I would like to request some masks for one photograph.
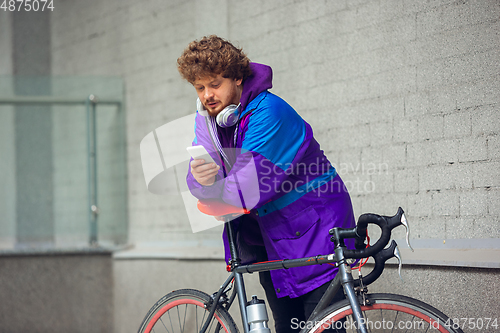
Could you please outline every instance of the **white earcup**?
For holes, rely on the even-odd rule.
[[[239,111],[241,104],[237,105],[231,104],[233,105],[230,105],[225,108],[217,115],[216,120],[219,126],[225,128],[230,127],[234,125],[238,122],[239,116]]]

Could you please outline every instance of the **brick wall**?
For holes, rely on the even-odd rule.
[[[185,212],[175,212],[181,199],[156,197],[146,193],[138,153],[138,142],[152,129],[193,111],[194,93],[187,83],[180,80],[175,67],[175,61],[189,41],[211,33],[218,33],[244,48],[252,60],[269,64],[275,69],[274,92],[286,99],[312,126],[323,148],[350,188],[357,214],[369,211],[390,214],[399,206],[404,207],[412,220],[416,238],[470,238],[499,237],[499,228],[491,228],[492,221],[498,222],[498,119],[499,38],[498,1],[446,1],[420,1],[262,1],[212,1],[207,4],[195,1],[145,2],[120,1],[103,3],[95,0],[91,6],[73,1],[61,3],[52,18],[54,74],[106,74],[123,76],[126,82],[130,221],[131,240],[150,239],[152,228],[185,231],[182,220]],[[459,226],[473,226],[467,236]]]

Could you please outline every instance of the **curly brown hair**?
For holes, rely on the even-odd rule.
[[[242,50],[237,48],[229,42],[215,35],[212,35],[190,43],[181,56],[177,59],[178,71],[184,79],[193,84],[196,79],[215,76],[221,74],[224,78],[241,79],[245,80],[251,73],[250,64],[249,60]]]

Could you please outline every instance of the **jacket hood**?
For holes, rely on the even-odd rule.
[[[242,110],[245,110],[248,104],[256,97],[262,92],[272,88],[272,77],[273,75],[271,67],[266,65],[255,63],[250,63],[250,66],[252,73],[243,83],[243,89],[242,94],[240,100]]]

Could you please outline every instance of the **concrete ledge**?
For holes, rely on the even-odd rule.
[[[449,266],[464,267],[491,268],[500,268],[500,239],[465,239],[443,240],[438,239],[410,240],[411,244],[414,249],[414,252],[407,248],[405,240],[395,240],[398,244],[402,259],[404,264],[415,265]],[[387,262],[391,264],[396,264],[397,260],[394,258]]]
[[[113,253],[113,259],[119,260],[142,259],[168,259],[203,260],[207,259],[214,260],[224,260],[224,251],[221,244],[205,245],[197,246],[188,242],[185,245],[181,244],[139,244],[131,248]]]
[[[4,249],[0,249],[0,257],[32,256],[60,256],[83,255],[110,255],[116,251],[123,250],[130,247],[125,245],[124,246],[104,247],[79,247],[53,248],[49,247],[31,248],[22,248]]]
[[[412,252],[408,249],[400,249],[403,264],[416,265],[450,266],[468,267],[487,268],[500,268],[500,249],[446,249],[420,248]],[[397,263],[397,259],[391,259],[388,263]]]

